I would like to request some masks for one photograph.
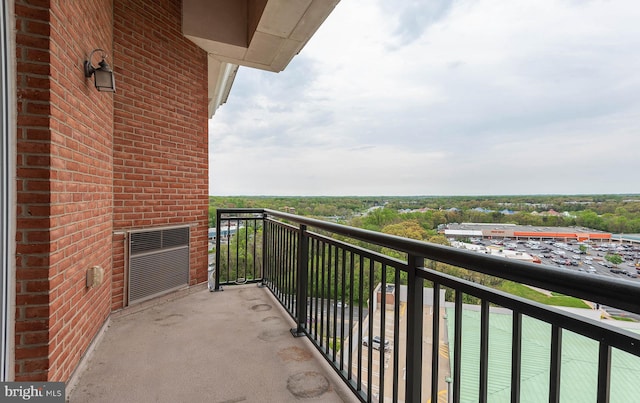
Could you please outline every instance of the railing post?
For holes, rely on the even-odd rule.
[[[421,402],[422,372],[422,353],[423,331],[423,310],[424,280],[416,275],[416,270],[424,265],[424,257],[412,255],[408,256],[408,284],[407,307],[407,329],[406,370],[405,401],[410,402]]]
[[[297,309],[296,317],[297,327],[290,330],[294,337],[306,336],[304,326],[306,322],[307,310],[307,305],[306,303],[308,294],[307,290],[308,284],[308,238],[306,233],[307,227],[306,225],[300,225],[297,244],[298,246],[297,256],[298,254],[297,265],[296,299]]]
[[[221,219],[221,214],[220,210],[216,210],[216,240],[215,263],[215,282],[214,291],[222,291],[222,288],[220,286],[220,271],[221,267],[220,262],[220,249]]]
[[[262,238],[262,279],[258,286],[261,287],[266,287],[268,279],[267,274],[267,254],[270,253],[267,243],[268,239],[266,223],[267,214],[263,212],[262,215],[262,227],[263,231]]]

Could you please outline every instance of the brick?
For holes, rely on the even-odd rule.
[[[34,358],[40,358],[48,356],[48,346],[44,345],[46,346],[41,346],[29,348],[21,347],[16,347],[15,354],[15,359],[18,360]]]
[[[30,332],[28,333],[24,333],[21,335],[22,341],[25,345],[44,345],[48,343],[49,337],[48,332]]]
[[[48,294],[21,294],[16,296],[16,305],[19,306],[39,305],[43,305],[48,303]]]
[[[20,371],[16,371],[15,380],[17,382],[29,382],[44,381],[48,381],[48,375],[47,371],[30,372],[26,373],[21,373]]]
[[[49,288],[49,281],[47,280],[38,280],[34,281],[26,281],[26,292],[31,293],[35,293],[44,292],[48,290]],[[47,313],[49,312],[45,312],[45,314]],[[46,317],[46,314],[45,316],[42,317]],[[40,309],[42,308],[37,308]]]
[[[22,371],[25,373],[32,373],[43,372],[47,370],[49,365],[49,359],[35,359],[33,360],[24,360],[22,364]]]

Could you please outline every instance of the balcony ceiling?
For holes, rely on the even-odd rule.
[[[183,0],[183,34],[209,54],[209,112],[212,116],[217,107],[225,102],[239,65],[275,72],[281,72],[300,51],[336,6],[339,0]]]

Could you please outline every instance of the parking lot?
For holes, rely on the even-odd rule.
[[[493,239],[471,239],[473,245],[480,245],[486,248],[496,248],[524,253],[539,259],[542,264],[598,275],[607,276],[626,280],[639,281],[636,264],[640,258],[640,245],[616,242],[579,242],[575,240],[560,241],[550,240],[529,240]],[[606,255],[619,255],[623,260],[620,264],[615,265],[605,259]]]
[[[640,259],[640,245],[627,243],[613,242],[579,242],[575,240],[558,241],[552,240],[535,240],[489,239],[471,238],[471,244],[479,252],[484,253],[488,251],[503,250],[518,253],[523,257],[527,255],[539,260],[539,263],[569,270],[573,270],[595,276],[605,276],[626,281],[640,281],[640,267],[636,266]],[[635,314],[603,306],[599,307],[612,316],[629,318],[640,322],[640,315]],[[616,266],[606,259],[606,255],[619,255],[623,261]]]

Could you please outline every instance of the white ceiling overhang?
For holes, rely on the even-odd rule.
[[[239,65],[275,72],[281,72],[300,51],[336,6],[339,0],[183,0],[183,34],[209,54],[209,113],[211,117],[219,105],[225,103]]]

